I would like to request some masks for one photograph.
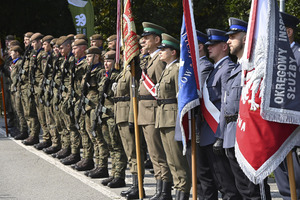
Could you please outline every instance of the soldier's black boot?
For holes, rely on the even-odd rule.
[[[71,152],[70,148],[63,148],[62,150],[61,148],[59,152],[58,150],[58,152],[51,155],[53,157],[58,159],[62,159],[68,157],[71,153]]]
[[[133,184],[131,188],[132,188],[130,192],[126,195],[127,200],[135,199],[139,199],[139,191],[138,182],[138,178],[136,174],[135,177],[133,180]],[[143,187],[143,199],[145,196],[145,191]]]
[[[162,191],[160,197],[157,199],[162,200],[172,200],[171,190],[172,184],[172,182],[168,182],[162,181]]]
[[[180,195],[179,200],[189,200],[189,198],[190,194],[188,193],[186,193],[182,191],[180,191]]]
[[[22,141],[22,143],[29,146],[39,143],[39,139],[40,138],[31,136],[26,139]]]
[[[78,171],[83,171],[90,170],[94,168],[94,162],[92,158],[85,158],[75,164],[70,166],[72,167],[72,168]]]
[[[125,187],[126,185],[125,180],[122,178],[118,177],[116,178],[115,178],[110,182],[106,185],[111,188],[116,188]]]
[[[128,194],[133,190],[134,190],[135,187],[137,187],[137,175],[136,174],[132,174],[132,186],[127,189],[128,190],[123,191],[122,190],[120,194],[122,197],[126,197],[127,193]]]
[[[156,182],[156,193],[148,200],[158,200],[161,194],[162,190],[162,182],[164,182],[160,179],[157,179]]]
[[[23,140],[27,138],[28,138],[28,132],[23,132],[13,138],[16,140]]]
[[[180,200],[181,192],[180,190],[176,190],[175,195],[175,200]]]
[[[33,146],[38,150],[42,150],[42,149],[50,147],[52,143],[50,140],[46,140],[44,141],[39,143]]]
[[[58,146],[51,146],[47,148],[44,148],[43,151],[47,154],[52,154],[57,152],[61,149],[60,145]]]
[[[106,167],[98,167],[94,170],[92,171],[87,175],[91,178],[105,178],[109,177],[108,170],[108,168]]]
[[[102,185],[107,186],[109,182],[110,183],[114,178],[112,177],[108,177],[110,178],[104,179],[101,183]]]
[[[71,154],[68,156],[60,160],[62,164],[67,165],[71,165],[76,163],[80,161],[80,154],[78,153],[76,154]]]

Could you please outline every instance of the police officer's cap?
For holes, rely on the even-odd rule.
[[[10,43],[10,47],[15,46],[21,46],[20,42],[17,40],[11,40]]]
[[[107,38],[107,42],[115,41],[117,39],[117,35],[113,34],[115,35],[112,35]]]
[[[205,43],[209,40],[208,39],[207,35],[200,31],[196,30],[198,43],[206,44]]]
[[[229,31],[225,34],[227,35],[236,34],[234,33],[243,32],[247,32],[247,29],[248,23],[242,20],[236,18],[230,17],[229,20]]]
[[[33,32],[28,32],[24,34],[24,37],[31,38],[31,37],[33,34]]]
[[[104,58],[105,60],[112,59],[114,60],[116,55],[116,51],[112,50],[108,51],[104,56]]]
[[[75,40],[72,44],[72,46],[76,46],[83,45],[88,46],[88,44],[86,40],[82,39],[79,39]]]
[[[91,42],[93,40],[103,40],[103,37],[99,34],[95,34],[91,36],[90,38]]]
[[[11,47],[10,50],[13,51],[19,52],[21,55],[23,52],[22,48],[18,45]]]
[[[81,39],[85,39],[83,40],[88,41],[88,39],[86,35],[84,34],[78,34],[74,36],[75,41],[76,40]]]
[[[74,41],[74,34],[70,34],[66,36],[68,37],[67,38],[72,41],[73,39]]]
[[[162,33],[166,33],[168,31],[165,28],[155,24],[148,22],[143,22],[142,24],[143,28],[143,32],[141,36],[145,36],[153,34],[156,35],[160,36]]]
[[[42,42],[46,42],[50,43],[51,41],[54,37],[52,35],[48,35],[42,38]]]
[[[284,23],[286,27],[287,27],[291,28],[296,29],[296,28],[300,21],[297,17],[291,15],[283,12],[280,12]]]
[[[102,51],[97,47],[95,46],[94,46],[90,47],[90,48],[86,50],[86,54],[97,54],[101,55]]]
[[[163,33],[162,36],[162,41],[160,46],[158,46],[159,49],[166,48],[170,48],[178,50],[180,50],[180,42],[178,40],[171,36],[165,33]]]
[[[227,42],[228,38],[228,35],[227,37],[226,32],[218,29],[207,29],[206,32],[207,32],[208,40],[205,44],[206,45],[211,45],[222,42]]]
[[[38,33],[35,33],[31,36],[30,41],[39,40],[40,40],[44,37],[41,33],[37,32]]]
[[[14,40],[16,38],[12,35],[7,35],[5,39],[8,40]]]

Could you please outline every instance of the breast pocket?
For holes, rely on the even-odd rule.
[[[214,81],[210,84],[212,85],[207,85],[207,87],[209,95],[210,101],[213,102],[219,101],[221,98],[221,86],[219,81]]]

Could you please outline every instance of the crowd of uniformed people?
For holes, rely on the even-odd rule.
[[[140,55],[134,59],[135,71],[135,79],[132,79],[132,65],[122,66],[122,55],[119,62],[116,62],[116,34],[106,38],[108,49],[103,48],[104,40],[100,34],[95,34],[88,38],[83,34],[62,36],[56,39],[52,36],[29,32],[24,34],[24,47],[11,35],[6,36],[6,48],[4,54],[5,63],[1,67],[5,85],[4,89],[10,132],[14,139],[21,140],[24,145],[31,145],[58,159],[65,165],[70,165],[74,170],[83,171],[85,175],[91,178],[104,178],[101,183],[111,188],[125,187],[125,169],[129,166],[132,179],[131,187],[121,192],[121,196],[131,199],[139,199],[138,174],[134,129],[133,92],[137,93],[138,105],[138,123],[140,131],[142,178],[144,177],[145,168],[144,164],[148,152],[153,168],[153,172],[156,183],[156,193],[146,195],[152,200],[172,199],[173,188],[176,200],[190,199],[191,179],[190,161],[191,147],[188,142],[187,155],[182,154],[182,142],[174,140],[177,115],[177,102],[180,44],[178,40],[167,33],[165,28],[149,22],[143,22],[143,32],[139,38]],[[270,188],[266,179],[263,184],[264,188],[254,184],[246,177],[236,160],[234,148],[238,109],[241,92],[241,66],[239,62],[243,54],[247,30],[247,23],[239,19],[229,18],[229,32],[210,28],[204,33],[197,31],[200,60],[200,69],[202,90],[207,91],[210,100],[221,113],[219,127],[215,134],[201,113],[201,108],[196,112],[197,160],[197,190],[199,199],[216,200],[220,192],[223,199],[261,199],[262,193],[267,199],[271,199]],[[288,14],[282,13],[292,48],[299,67],[300,63],[300,45],[293,40],[299,20]],[[279,190],[285,199],[290,199],[286,164],[285,160],[274,172]],[[293,156],[297,184],[300,183],[299,148],[295,148]],[[108,171],[108,160],[110,156],[112,167]],[[230,59],[235,55],[237,59],[237,64]],[[40,140],[40,130],[42,130],[42,140]],[[300,191],[298,186],[298,199]]]

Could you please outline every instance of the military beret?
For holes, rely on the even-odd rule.
[[[102,51],[97,47],[95,46],[94,46],[90,47],[90,48],[86,50],[86,54],[97,54],[101,55]]]
[[[24,34],[24,37],[31,38],[31,37],[33,34],[33,32],[28,32]]]
[[[49,43],[51,42],[51,41],[54,37],[52,35],[48,35],[42,38],[42,42],[46,42],[45,41]]]
[[[9,43],[11,47],[14,46],[21,46],[20,42],[17,40],[11,40],[11,42]]]
[[[72,44],[72,46],[75,46],[84,45],[88,46],[88,44],[86,40],[82,39],[79,39],[75,40]]]
[[[68,37],[67,38],[72,41],[73,39],[74,41],[74,34],[70,34],[66,36]]]
[[[112,50],[108,51],[104,56],[104,59],[115,59],[116,52],[117,51]]]
[[[39,40],[43,38],[44,36],[40,33],[35,33],[31,36],[30,41]]]
[[[207,29],[208,42],[205,43],[205,45],[210,45],[215,44],[221,42],[227,42],[228,38],[228,35],[227,37],[226,32],[218,29],[213,29],[209,28],[211,29]]]
[[[53,38],[50,43],[52,46],[56,46],[57,38]]]
[[[79,39],[85,39],[83,40],[88,41],[87,36],[83,34],[78,34],[74,36],[75,41],[76,40]]]
[[[225,34],[227,35],[234,34],[240,32],[247,32],[247,29],[248,23],[242,20],[236,18],[230,17],[229,20],[229,31]]]
[[[61,45],[67,41],[68,41],[68,40],[67,36],[62,36],[58,38],[56,42],[56,45],[60,46]]]
[[[296,29],[296,28],[300,21],[297,17],[291,15],[283,12],[280,12],[284,23],[286,27],[287,27],[291,28]]]
[[[109,42],[113,41],[117,39],[117,35],[112,35],[107,38],[107,42]]]
[[[144,22],[142,23],[143,29],[142,37],[143,36],[145,36],[153,34],[160,36],[162,33],[166,33],[168,31],[165,28],[155,24],[148,22]]]
[[[163,33],[162,36],[162,40],[161,44],[158,48],[160,49],[165,48],[172,48],[178,50],[180,50],[180,42],[178,40],[171,36],[167,34]]]
[[[95,34],[91,36],[90,39],[91,40],[103,40],[103,37],[99,34]]]
[[[15,37],[12,35],[7,35],[5,39],[8,40],[15,40]]]
[[[205,44],[208,40],[208,39],[207,35],[200,31],[196,30],[198,43],[201,42],[199,43]]]
[[[11,47],[10,50],[13,51],[19,52],[21,55],[23,51],[22,48],[18,45]]]

